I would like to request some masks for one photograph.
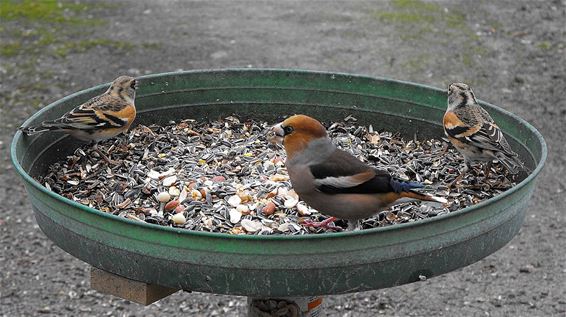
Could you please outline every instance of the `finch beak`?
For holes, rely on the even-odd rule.
[[[268,141],[273,144],[281,144],[283,143],[284,135],[284,131],[282,127],[281,128],[281,123],[280,123],[273,126],[268,133]]]

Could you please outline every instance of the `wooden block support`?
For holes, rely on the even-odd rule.
[[[92,267],[91,270],[91,279],[90,277],[91,288],[102,293],[113,295],[118,297],[144,305],[148,305],[152,303],[168,296],[178,291],[178,289],[174,289],[157,285],[136,281],[111,273]]]

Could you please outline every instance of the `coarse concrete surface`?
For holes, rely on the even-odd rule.
[[[539,129],[548,143],[549,155],[520,232],[509,244],[481,261],[450,273],[421,282],[392,288],[324,298],[327,316],[566,316],[566,226],[564,166],[566,151],[564,144],[566,117],[566,2],[562,0],[548,1],[430,1],[408,0],[378,1],[226,1],[123,0],[119,1],[0,1],[0,316],[245,316],[245,297],[180,292],[146,307],[89,289],[89,266],[64,252],[47,239],[37,226],[23,186],[9,162],[9,144],[18,126],[38,109],[71,93],[112,80],[120,74],[139,75],[184,70],[242,67],[290,68],[342,72],[391,78],[445,88],[451,81],[469,82],[477,97],[519,115]]]

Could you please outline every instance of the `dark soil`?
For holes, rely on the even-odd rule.
[[[181,292],[147,307],[89,290],[89,266],[67,254],[51,243],[37,227],[24,189],[9,161],[9,143],[17,127],[38,109],[73,92],[112,80],[120,74],[139,75],[180,70],[235,67],[278,67],[344,72],[391,78],[442,87],[453,81],[470,83],[479,98],[502,107],[522,117],[539,129],[549,145],[549,155],[520,233],[504,248],[482,260],[465,268],[422,282],[388,289],[325,298],[329,316],[566,316],[566,231],[564,164],[566,152],[563,142],[566,119],[566,25],[566,1],[454,1],[422,2],[417,0],[371,1],[130,1],[102,4],[97,1],[43,8],[49,14],[37,14],[37,6],[21,10],[21,4],[0,3],[0,164],[0,316],[67,315],[71,316],[132,315],[155,316],[235,316],[244,314],[245,298]]]

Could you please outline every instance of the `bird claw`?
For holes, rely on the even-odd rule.
[[[305,226],[307,227],[322,228],[329,229],[337,231],[342,231],[342,228],[337,226],[331,225],[332,222],[336,220],[336,218],[334,217],[330,217],[320,222],[315,222],[311,220],[307,219],[302,223],[304,227]]]

